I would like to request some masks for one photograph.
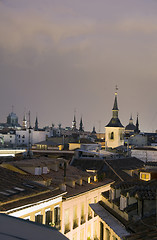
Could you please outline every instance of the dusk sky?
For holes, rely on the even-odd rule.
[[[70,126],[73,119],[74,112],[76,108],[77,127],[82,114],[85,130],[91,130],[94,124],[97,132],[99,129],[104,133],[104,126],[111,120],[115,88],[118,84],[118,95],[119,117],[124,127],[128,124],[131,112],[135,123],[137,112],[139,113],[140,130],[153,132],[157,129],[157,0],[151,0],[0,0],[0,106],[0,122],[5,122],[7,116],[11,111],[11,106],[14,105],[14,112],[18,115],[20,124],[25,112],[31,111],[31,121],[33,126],[37,113],[39,121],[39,127],[61,123],[63,127]]]

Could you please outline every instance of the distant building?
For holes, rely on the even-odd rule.
[[[12,111],[7,117],[7,122],[5,123],[0,123],[0,129],[9,128],[17,129],[21,129],[21,126],[18,122],[18,118],[16,114]]]
[[[136,127],[133,123],[133,121],[132,114],[129,121],[129,123],[125,128],[125,134],[129,135],[128,136],[135,133],[134,132],[136,128]]]

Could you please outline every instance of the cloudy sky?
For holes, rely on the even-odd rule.
[[[40,127],[60,123],[64,126],[71,126],[75,108],[78,124],[82,114],[85,130],[91,130],[94,124],[97,130],[104,131],[104,127],[109,121],[111,117],[114,98],[115,84],[119,87],[118,94],[119,116],[123,125],[128,125],[131,112],[135,121],[137,112],[139,113],[140,130],[145,131],[155,131],[157,127],[157,9],[157,0],[0,0],[0,115],[0,122],[6,122],[6,117],[11,111],[11,106],[14,105],[14,111],[18,116],[21,124],[24,112],[31,111],[31,120],[33,125],[37,113]]]

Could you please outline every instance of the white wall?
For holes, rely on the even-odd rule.
[[[23,145],[27,145],[29,141],[29,130],[27,129],[25,130],[17,130],[16,133],[16,142],[17,146]],[[47,140],[46,139],[47,132],[45,131],[35,131],[32,129],[31,128],[31,132],[30,136],[31,140],[31,144],[33,144],[43,141]]]
[[[113,148],[123,145],[124,145],[124,128],[116,127],[105,127],[105,139],[106,147]],[[114,139],[110,139],[110,135],[113,131],[114,135]],[[123,138],[121,139],[120,140],[121,134]]]

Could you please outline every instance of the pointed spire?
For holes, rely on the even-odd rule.
[[[23,129],[27,129],[27,124],[26,115],[24,114],[23,118],[22,127]]]
[[[38,119],[36,115],[35,127],[34,130],[37,131],[38,131]]]
[[[116,84],[116,88],[115,91],[116,89],[115,94],[115,98],[113,108],[112,110],[118,110],[117,96],[117,94],[118,88]]]
[[[135,133],[139,133],[140,132],[139,127],[138,112],[137,115],[136,126]]]
[[[96,134],[96,130],[94,125],[93,127],[92,134]]]
[[[117,96],[117,92],[118,88],[116,84],[115,98],[114,101],[113,110],[112,108],[113,118],[118,118],[118,114],[119,108],[118,110]]]
[[[75,115],[76,111],[74,111],[74,119],[72,123],[72,130],[76,130],[76,119]]]
[[[133,124],[133,121],[132,114],[131,114],[129,122],[129,124]]]
[[[84,131],[83,126],[82,116],[81,115],[80,124],[79,131],[82,132]]]

